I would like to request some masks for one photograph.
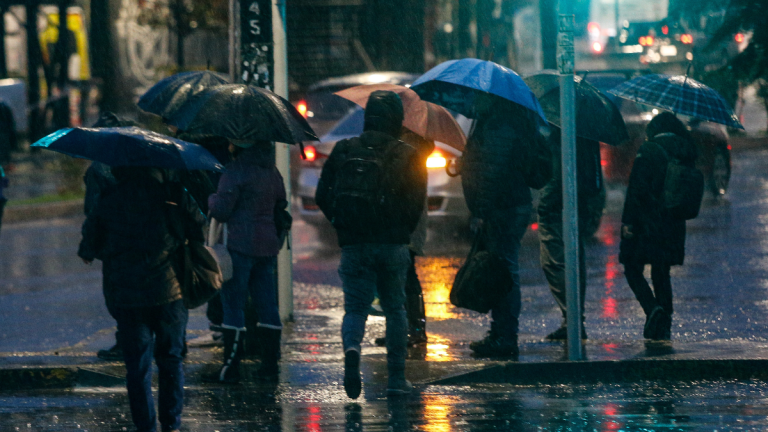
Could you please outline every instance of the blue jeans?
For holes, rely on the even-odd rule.
[[[123,350],[127,373],[126,378],[132,418],[139,432],[156,432],[157,417],[151,392],[153,350],[155,359],[159,372],[159,397],[158,404],[159,418],[163,432],[180,428],[183,399],[184,373],[182,362],[182,353],[184,345],[184,335],[189,313],[181,300],[163,305],[144,308],[111,308],[117,322],[119,342]]]
[[[521,308],[521,297],[519,267],[519,255],[520,243],[530,220],[532,209],[531,205],[522,205],[514,208],[494,211],[487,215],[483,222],[485,226],[485,241],[489,250],[499,256],[504,260],[512,278],[513,284],[511,289],[507,296],[491,309],[491,315],[494,326],[500,335],[507,337],[517,336],[518,320]]]
[[[410,254],[406,245],[392,244],[360,244],[343,246],[339,271],[343,285],[345,314],[342,325],[342,339],[345,352],[350,349],[360,351],[369,310],[377,291],[386,319],[386,333],[387,357],[389,368],[404,370],[407,347],[407,326],[405,305],[405,286],[407,271],[410,264]]]
[[[275,276],[276,256],[254,257],[230,250],[233,266],[233,277],[222,286],[221,297],[223,305],[223,325],[239,328],[245,327],[245,315],[244,310],[249,294],[256,308],[260,326],[275,329],[282,329],[282,324],[279,316]]]

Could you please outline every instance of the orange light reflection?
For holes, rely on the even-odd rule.
[[[416,263],[417,273],[423,290],[426,314],[428,318],[439,320],[445,319],[456,318],[459,316],[456,312],[454,306],[450,304],[450,291],[455,275],[463,261],[463,258],[439,257],[416,257]]]
[[[450,406],[442,400],[443,396],[428,394],[423,395],[424,409],[424,419],[426,423],[421,430],[428,432],[452,432],[452,427],[450,422],[451,412]]]

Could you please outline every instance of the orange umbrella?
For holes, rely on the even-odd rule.
[[[405,115],[403,126],[426,139],[442,142],[463,152],[466,142],[466,137],[455,119],[445,108],[429,102],[424,101],[412,90],[403,86],[388,84],[374,84],[357,86],[334,93],[365,108],[369,97],[372,92],[379,90],[392,91],[399,95],[403,103]]]

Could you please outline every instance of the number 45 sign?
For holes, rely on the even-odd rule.
[[[240,41],[241,65],[243,73],[243,81],[264,87],[271,88],[273,62],[272,19],[272,0],[240,0]]]

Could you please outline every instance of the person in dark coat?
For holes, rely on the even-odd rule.
[[[370,307],[377,291],[386,319],[386,335],[388,376],[387,395],[398,395],[410,393],[413,385],[405,379],[405,361],[407,350],[407,324],[405,307],[405,287],[410,260],[408,244],[422,214],[426,195],[426,173],[415,148],[399,140],[404,116],[402,101],[396,93],[385,91],[376,91],[369,96],[364,116],[364,132],[360,137],[340,141],[334,148],[323,167],[316,195],[316,202],[325,215],[333,224],[338,212],[343,213],[344,209],[337,208],[335,183],[348,171],[341,171],[354,155],[366,154],[377,159],[387,172],[380,174],[389,182],[386,186],[391,196],[385,197],[385,202],[394,201],[397,205],[382,210],[387,212],[387,220],[369,221],[363,231],[360,227],[335,225],[342,252],[339,270],[343,285],[345,313],[341,329],[345,361],[344,385],[346,394],[354,400],[361,394],[360,362],[361,344]]]
[[[274,163],[274,145],[267,141],[253,142],[239,142],[231,147],[234,159],[220,179],[217,192],[208,198],[211,217],[227,224],[228,240],[227,246],[234,266],[232,279],[224,283],[221,292],[223,311],[224,362],[217,375],[207,378],[214,381],[232,383],[240,381],[239,368],[245,331],[245,307],[250,293],[259,320],[255,328],[247,329],[248,332],[258,332],[263,347],[261,367],[257,373],[261,378],[275,379],[279,371],[280,348],[282,324],[278,309],[275,273],[277,255],[281,248],[274,217],[276,207],[284,208],[287,202],[283,179]]]
[[[493,106],[490,100],[481,100],[478,109],[478,118],[470,134],[462,159],[461,175],[465,199],[473,217],[482,220],[483,241],[488,250],[502,258],[511,276],[512,284],[507,295],[491,309],[491,329],[485,338],[470,344],[470,348],[479,356],[517,356],[519,352],[517,342],[518,322],[521,306],[521,296],[518,259],[520,243],[530,220],[532,209],[532,197],[522,173],[519,145],[524,140],[536,139],[536,126],[524,109],[507,105]]]
[[[624,265],[627,281],[646,314],[644,337],[656,340],[669,340],[671,331],[671,317],[673,313],[672,290],[670,276],[670,266],[683,265],[686,230],[686,220],[673,218],[665,209],[663,203],[664,182],[668,163],[672,157],[688,167],[694,167],[697,156],[697,149],[686,127],[672,113],[662,113],[652,119],[646,129],[647,140],[639,149],[630,176],[622,217],[621,239],[619,261]],[[643,274],[645,264],[651,264],[652,291]]]
[[[546,336],[547,340],[567,340],[567,319],[565,265],[565,254],[563,238],[563,214],[562,173],[560,143],[561,137],[559,128],[554,128],[549,138],[552,148],[557,149],[553,154],[553,176],[541,190],[537,209],[539,226],[538,233],[540,244],[540,262],[554,297],[561,311],[563,318],[561,326]],[[600,151],[599,142],[577,137],[577,177],[579,236],[579,265],[580,269],[579,290],[581,309],[582,330],[581,337],[587,339],[584,323],[584,302],[586,290],[586,267],[584,242],[586,237],[585,223],[589,220],[591,212],[595,211],[590,202],[593,197],[601,192],[603,179],[600,161]]]
[[[117,183],[108,165],[95,161],[93,161],[86,171],[84,177],[85,190],[84,205],[84,214],[87,216],[93,212],[102,192]],[[111,112],[104,112],[92,127],[99,128],[134,126],[135,122],[119,117]],[[116,331],[115,338],[116,342],[113,346],[107,349],[102,349],[97,352],[97,357],[103,360],[112,361],[123,360],[123,353],[119,343],[119,335]],[[104,277],[102,281],[107,281]],[[105,293],[107,289],[103,287]]]
[[[178,430],[181,422],[184,378],[182,355],[188,312],[183,302],[178,269],[177,253],[184,240],[202,242],[204,218],[197,205],[180,185],[167,181],[162,170],[134,167],[113,167],[111,171],[118,183],[104,191],[83,225],[83,235],[78,254],[89,265],[95,258],[103,261],[104,293],[108,309],[117,321],[120,340],[127,372],[126,380],[133,421],[139,431],[156,431],[158,417],[163,431]],[[153,353],[159,372],[159,415],[156,414],[151,389],[152,361]],[[172,212],[180,213],[183,226],[178,225],[179,217],[172,217]],[[185,238],[174,234],[179,229]]]

